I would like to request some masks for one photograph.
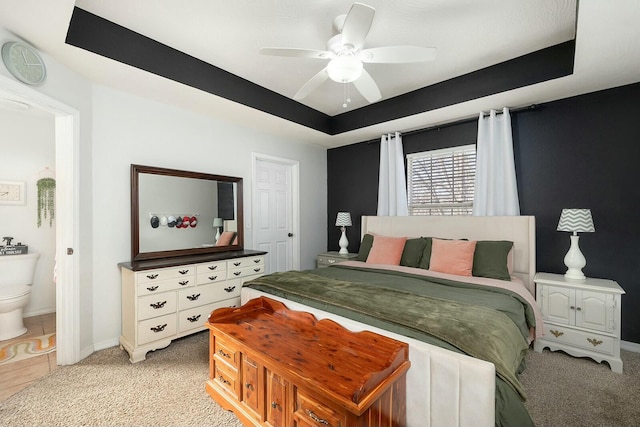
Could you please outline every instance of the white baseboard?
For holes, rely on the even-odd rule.
[[[113,338],[115,339],[111,339],[103,341],[98,343],[94,343],[93,347],[94,351],[98,351],[104,349],[112,347],[119,345],[119,339],[117,338]]]
[[[640,344],[632,342],[624,341],[625,340],[621,341],[621,349],[623,349],[629,351],[640,353]]]

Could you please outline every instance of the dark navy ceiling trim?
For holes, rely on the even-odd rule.
[[[573,72],[575,44],[573,40],[544,49],[489,67],[332,117],[205,62],[128,29],[77,7],[74,7],[66,39],[66,43],[117,61],[181,83],[325,133],[333,135],[459,103],[485,96],[569,75]]]

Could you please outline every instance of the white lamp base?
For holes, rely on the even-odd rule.
[[[341,237],[339,241],[339,245],[341,249],[340,248],[339,254],[348,254],[348,239],[347,239],[345,231],[346,231],[346,227],[341,227],[342,232]]]
[[[586,278],[581,269],[586,265],[586,260],[581,251],[578,244],[579,236],[576,234],[570,236],[571,242],[570,248],[564,258],[564,262],[568,269],[565,275],[566,279],[583,280]]]
[[[217,242],[220,238],[221,234],[220,233],[220,227],[216,227],[216,232],[215,241]]]

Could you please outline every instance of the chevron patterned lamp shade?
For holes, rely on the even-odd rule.
[[[594,226],[590,209],[563,209],[561,215],[558,225],[557,231],[578,232],[595,232]]]
[[[565,256],[564,261],[568,269],[564,276],[569,279],[582,280],[586,279],[581,269],[586,265],[586,260],[579,248],[579,239],[578,232],[595,232],[595,230],[590,209],[563,209],[561,215],[556,231],[564,231],[573,233],[570,237],[571,241],[571,245],[569,250]]]

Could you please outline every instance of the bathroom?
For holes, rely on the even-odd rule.
[[[2,132],[0,139],[0,182],[20,183],[24,185],[24,202],[6,204],[0,201],[0,245],[5,245],[4,237],[13,237],[12,245],[20,243],[28,246],[28,253],[40,253],[37,263],[29,301],[24,308],[24,318],[56,312],[56,289],[54,278],[56,236],[55,219],[51,220],[51,214],[46,211],[41,212],[41,223],[38,227],[38,198],[37,181],[43,178],[55,178],[55,125],[53,115],[0,99],[0,128]],[[8,258],[13,255],[3,255]]]

